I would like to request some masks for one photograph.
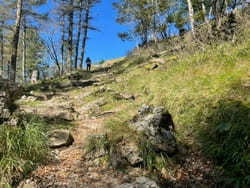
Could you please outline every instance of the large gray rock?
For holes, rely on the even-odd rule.
[[[145,105],[144,104],[138,112],[138,115],[135,116],[131,125],[129,126],[133,129],[139,132],[143,132],[146,136],[149,141],[154,145],[156,150],[162,151],[167,153],[168,154],[173,154],[176,150],[177,145],[176,142],[174,135],[174,124],[171,116],[169,112],[162,107],[153,107]]]
[[[52,148],[57,148],[65,146],[70,146],[74,141],[74,139],[71,133],[69,132],[71,131],[65,130],[58,130],[60,129],[52,131],[51,131],[48,136],[49,136],[49,146]]]
[[[142,177],[144,176],[136,178],[135,182],[131,183],[127,183],[120,185],[119,185],[114,188],[160,188],[155,181],[152,180],[146,177]]]

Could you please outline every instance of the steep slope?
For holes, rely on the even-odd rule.
[[[123,183],[143,174],[153,177],[157,175],[166,186],[175,187],[200,187],[229,186],[238,185],[243,187],[249,185],[249,177],[250,101],[250,37],[248,29],[241,40],[236,43],[230,42],[225,42],[199,50],[193,54],[182,52],[172,55],[161,53],[153,56],[131,56],[113,61],[95,68],[91,73],[79,72],[57,79],[44,81],[27,89],[28,95],[33,95],[34,99],[22,98],[19,103],[24,111],[34,113],[53,122],[51,129],[62,127],[71,129],[76,142],[71,147],[53,151],[53,159],[45,165],[38,168],[27,181],[35,181],[39,187],[109,187]],[[107,133],[108,141],[114,147],[120,138],[137,138],[141,136],[129,128],[129,123],[143,104],[149,105],[162,106],[169,111],[173,118],[178,146],[178,152],[173,156],[165,156],[163,165],[159,165],[157,156],[152,157],[151,163],[147,162],[142,166],[122,168],[118,171],[108,167],[110,158],[104,158],[101,164],[95,166],[84,160],[85,154],[82,148],[87,145],[88,136],[98,133]]]

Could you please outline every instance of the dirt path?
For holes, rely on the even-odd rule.
[[[74,142],[72,146],[59,149],[52,151],[52,155],[51,159],[46,165],[40,166],[32,173],[28,179],[21,183],[19,187],[22,188],[24,184],[30,184],[36,187],[42,188],[49,187],[67,187],[78,188],[83,187],[90,188],[101,187],[106,188],[122,183],[128,179],[124,174],[115,172],[111,169],[103,168],[91,167],[84,163],[83,158],[83,148],[85,144],[87,136],[93,134],[100,133],[103,127],[103,117],[99,118],[89,118],[85,115],[85,119],[76,122],[78,125],[72,130],[72,134],[74,138]]]
[[[81,116],[76,120],[70,122],[76,125],[71,131],[74,138],[74,142],[71,146],[53,150],[49,161],[32,172],[29,177],[20,184],[17,188],[22,188],[26,185],[30,185],[35,188],[59,187],[62,188],[93,188],[109,188],[120,184],[129,180],[129,178],[124,173],[118,172],[106,167],[101,168],[89,165],[84,161],[84,146],[86,143],[86,138],[91,135],[103,132],[103,122],[106,116],[94,117],[89,117],[88,110],[88,104],[76,104],[76,98],[66,92],[47,100],[39,102],[38,106],[22,106],[23,110],[30,113],[35,113],[44,117],[56,117],[59,111],[67,114],[72,107],[77,111],[73,112]],[[83,93],[89,93],[93,86],[86,88],[84,88]],[[100,76],[97,72],[94,76],[98,78]],[[82,100],[85,96],[77,96]],[[136,170],[129,173],[134,173]]]

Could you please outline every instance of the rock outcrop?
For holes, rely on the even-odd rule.
[[[177,151],[177,147],[176,140],[174,134],[174,124],[171,116],[168,111],[161,107],[154,107],[143,105],[138,112],[138,113],[133,119],[129,127],[134,130],[143,135],[142,139],[150,142],[150,149],[154,150],[157,153],[161,153],[169,155],[173,155]],[[108,154],[110,162],[112,167],[117,168],[121,165],[125,164],[124,161],[126,161],[126,165],[135,166],[139,165],[143,163],[143,155],[138,141],[123,137],[114,143],[110,140],[107,135],[97,135],[92,137],[93,140],[97,140],[96,142],[103,140],[109,144],[113,144],[108,147],[100,147],[96,150],[94,150],[87,154],[85,158],[88,161],[97,161]]]
[[[174,135],[174,124],[171,116],[169,112],[162,107],[153,107],[145,105],[143,105],[139,110],[137,115],[134,118],[130,126],[133,129],[139,132],[143,132],[143,133],[155,148],[155,150],[162,151],[160,152],[165,152],[170,155],[174,153],[176,150],[177,146],[176,141]]]

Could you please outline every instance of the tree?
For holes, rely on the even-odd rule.
[[[17,0],[16,20],[14,30],[13,39],[12,37],[11,52],[10,69],[10,80],[14,82],[16,81],[16,64],[17,54],[19,38],[20,28],[22,12],[23,0]]]
[[[190,24],[192,35],[195,39],[195,35],[194,22],[194,13],[193,6],[191,0],[187,0],[189,12],[189,16]]]
[[[27,28],[26,25],[26,21],[24,17],[23,22],[23,37],[22,41],[23,43],[23,47],[22,62],[22,74],[23,78],[21,79],[23,79],[23,83],[26,83],[26,32]]]
[[[0,24],[1,24],[0,27],[0,76],[4,77],[3,76],[4,72],[4,36],[3,29],[4,21],[1,21]]]
[[[74,14],[74,0],[70,0],[68,8],[69,8],[68,13],[69,11],[68,18],[69,25],[68,30],[68,36],[67,45],[68,49],[67,58],[68,71],[71,71],[72,70],[73,62],[72,60],[73,56],[73,28],[74,22],[73,24]]]
[[[62,71],[61,70],[62,67],[60,66],[59,57],[58,53],[56,49],[57,49],[56,43],[53,38],[55,37],[48,36],[48,39],[46,40],[47,44],[46,43],[47,53],[48,53],[50,58],[54,63],[56,66],[58,70],[58,72],[60,75]]]
[[[156,41],[160,38],[167,38],[167,31],[170,20],[174,20],[171,18],[176,12],[176,5],[181,5],[182,1],[167,0],[163,1],[157,0],[123,0],[119,2],[113,3],[114,8],[118,11],[118,15],[116,21],[121,24],[128,26],[129,30],[125,32],[119,33],[118,36],[123,40],[135,40],[140,39],[142,45],[146,45],[150,41]]]
[[[80,68],[83,68],[83,64],[85,52],[86,43],[88,36],[88,31],[89,29],[96,30],[98,30],[95,28],[90,26],[89,23],[90,18],[91,20],[90,13],[91,8],[93,8],[96,4],[100,2],[100,0],[83,0],[84,12],[85,10],[84,21],[82,27],[84,33],[83,34],[82,44],[81,48],[80,63]]]
[[[122,39],[129,39],[134,38],[138,36],[141,40],[141,42],[143,45],[147,44],[150,31],[152,25],[153,17],[152,1],[142,0],[122,0],[121,2],[113,3],[114,8],[118,10],[118,16],[116,20],[118,23],[126,25],[130,27],[131,29],[130,31],[123,33],[118,34],[123,37],[125,37]]]
[[[75,47],[75,55],[74,64],[74,68],[77,69],[78,59],[79,47],[80,43],[80,39],[82,27],[82,20],[83,4],[83,0],[79,0],[79,10],[78,25],[78,29],[76,42]]]

